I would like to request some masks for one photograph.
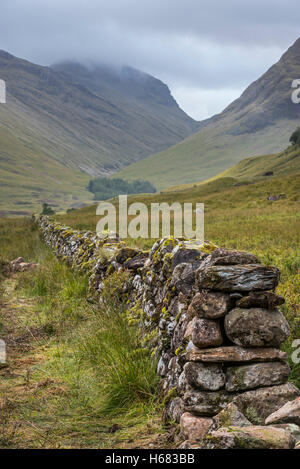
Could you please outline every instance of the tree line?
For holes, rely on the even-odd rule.
[[[112,179],[104,177],[99,177],[92,180],[88,183],[87,189],[94,194],[94,200],[106,200],[115,197],[119,195],[131,194],[148,193],[155,193],[156,189],[149,181],[143,180],[137,180],[130,182],[124,180],[120,178],[114,178]]]

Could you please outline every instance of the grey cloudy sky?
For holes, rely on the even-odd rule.
[[[223,110],[226,105],[239,96],[245,87],[265,72],[300,35],[300,15],[299,0],[108,0],[0,0],[0,48],[20,57],[45,65],[66,59],[131,65],[154,75],[168,84],[174,96],[183,109],[196,119],[203,119]]]

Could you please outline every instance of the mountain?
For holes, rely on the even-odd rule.
[[[6,81],[8,103],[0,105],[0,214],[19,212],[25,213],[45,201],[59,209],[68,206],[76,206],[91,199],[91,194],[85,190],[89,178],[98,175],[107,175],[154,152],[162,150],[186,137],[200,126],[180,109],[166,85],[156,78],[129,67],[119,69],[106,66],[85,67],[74,63],[66,63],[48,67],[43,67],[15,57],[4,51],[0,51],[0,78]]]
[[[100,168],[103,175],[103,170],[110,174],[133,160],[138,160],[152,153],[154,147],[158,151],[165,149],[174,143],[179,141],[199,129],[199,124],[182,111],[172,96],[167,85],[152,76],[130,67],[117,67],[101,65],[92,65],[88,67],[72,62],[64,62],[51,67],[68,81],[73,81],[81,87],[90,91],[95,96],[104,100],[114,108],[113,114],[105,118],[114,125],[112,130],[124,131],[129,142],[122,141],[117,134],[116,138],[120,141],[109,141],[109,147],[116,143],[115,155],[109,148],[111,154],[105,165]],[[101,135],[98,128],[98,140]]]
[[[135,179],[146,173],[148,181],[155,182],[157,188],[164,188],[185,183],[209,179],[244,158],[251,156],[278,152],[287,146],[291,134],[300,124],[300,104],[294,104],[291,99],[292,90],[291,85],[293,80],[300,77],[300,38],[287,51],[276,64],[271,67],[266,73],[248,87],[241,96],[231,104],[221,113],[203,122],[199,131],[178,144],[169,148],[165,151],[153,155],[138,163],[131,165],[117,175],[129,179]]]

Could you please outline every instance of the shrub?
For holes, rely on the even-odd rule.
[[[298,127],[292,134],[289,141],[294,145],[299,145],[300,143],[300,127]]]
[[[44,215],[51,215],[55,213],[53,209],[46,203],[43,203],[42,207],[42,211],[41,214]]]

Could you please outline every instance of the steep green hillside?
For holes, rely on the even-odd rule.
[[[300,123],[300,105],[293,103],[291,99],[291,86],[292,80],[300,76],[300,38],[283,56],[279,62],[272,67],[260,78],[249,86],[239,99],[235,101],[220,114],[206,121],[204,126],[195,134],[185,140],[163,152],[151,156],[122,170],[119,174],[121,178],[134,179],[147,175],[147,179],[155,184],[160,189],[185,183],[202,181],[213,177],[244,158],[256,155],[276,153],[286,147],[291,134]]]
[[[37,145],[27,145],[22,139],[17,137],[16,126],[13,131],[0,124],[0,187],[0,216],[13,215],[24,215],[29,214],[34,210],[40,210],[42,203],[47,202],[56,210],[72,207],[79,207],[85,203],[92,202],[92,194],[85,190],[89,180],[88,176],[78,171],[69,169],[59,162],[51,159],[47,153],[41,151]]]
[[[217,175],[209,180],[194,184],[187,184],[171,187],[165,191],[185,190],[198,185],[205,185],[207,188],[207,182],[218,180],[230,179],[238,184],[240,182],[257,182],[263,179],[294,174],[300,171],[300,147],[298,146],[291,146],[282,152],[271,155],[263,155],[244,159],[231,168],[228,169]]]
[[[96,73],[92,70],[83,69],[89,79],[84,80],[80,78],[80,73],[66,65],[56,68],[42,67],[0,51],[0,78],[6,80],[7,92],[7,104],[0,104],[0,173],[1,187],[0,210],[5,211],[34,208],[36,199],[50,199],[60,207],[70,206],[73,196],[81,202],[91,199],[91,195],[85,191],[88,176],[105,175],[110,174],[130,163],[181,140],[195,130],[197,124],[182,111],[172,97],[167,86],[158,80],[141,72],[128,68],[126,72],[112,70],[108,77],[99,66]],[[138,90],[139,94],[135,96],[132,89]],[[32,191],[40,194],[32,197]]]
[[[264,173],[274,173],[267,176],[281,176],[296,173],[294,172],[300,171],[300,148],[298,147],[291,147],[277,154],[269,155],[264,155],[245,159],[239,162],[238,164],[216,176],[217,178],[228,177],[232,177],[242,179],[256,179],[266,177]]]

